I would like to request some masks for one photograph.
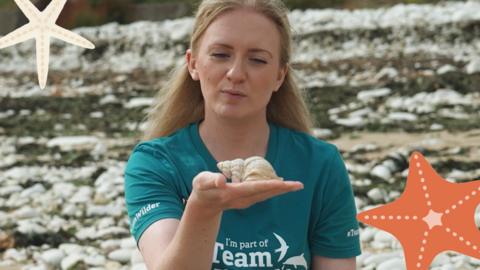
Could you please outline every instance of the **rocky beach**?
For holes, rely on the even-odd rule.
[[[159,22],[137,22],[127,25],[112,23],[96,27],[80,28],[73,30],[96,44],[95,50],[87,50],[55,40],[52,41],[47,87],[42,91],[38,85],[33,41],[0,50],[0,197],[0,270],[33,269],[146,269],[130,233],[123,195],[123,171],[130,152],[140,138],[145,115],[153,101],[153,97],[169,76],[172,69],[183,64],[193,18],[183,18]],[[295,35],[293,66],[301,86],[305,89],[310,107],[316,122],[315,137],[336,144],[341,151],[350,175],[359,212],[396,200],[403,191],[407,177],[410,153],[420,151],[442,178],[458,183],[480,179],[480,1],[439,3],[435,5],[398,5],[386,8],[353,10],[294,10],[289,14]],[[405,270],[404,256],[400,243],[391,234],[361,223],[362,255],[357,259],[358,270]],[[480,260],[447,250],[436,257],[430,267],[435,270],[480,269]],[[472,215],[480,226],[480,208]]]

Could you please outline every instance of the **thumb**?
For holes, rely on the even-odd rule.
[[[215,173],[208,171],[204,171],[197,174],[193,180],[192,187],[198,190],[207,190],[216,188],[220,188],[224,186],[226,181],[225,176],[219,173]]]

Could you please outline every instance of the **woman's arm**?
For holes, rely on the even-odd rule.
[[[337,259],[335,258],[330,258],[319,256],[314,256],[312,263],[312,270],[355,270],[356,268],[356,257],[348,258]]]
[[[194,202],[189,200],[181,220],[173,219],[166,219],[158,221],[150,226],[145,232],[140,239],[139,246],[147,267],[149,270],[172,269],[206,269],[210,270],[213,256],[213,249],[220,222],[220,213],[214,214],[197,207]]]
[[[140,238],[139,247],[149,270],[177,269],[182,270],[211,270],[215,242],[219,229],[222,212],[227,209],[239,209],[246,208],[256,203],[280,194],[301,189],[303,185],[299,182],[274,180],[267,180],[238,183],[226,183],[225,177],[220,173],[202,172],[197,175],[193,181],[193,190],[188,200],[181,220],[171,219],[166,219],[158,221],[149,227]]]

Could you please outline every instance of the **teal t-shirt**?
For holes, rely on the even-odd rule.
[[[317,255],[333,258],[345,258],[357,256],[360,252],[359,231],[353,194],[347,171],[339,152],[334,145],[321,141],[305,133],[292,130],[269,122],[270,130],[266,158],[272,165],[278,175],[284,179],[301,181],[305,186],[303,190],[281,195],[256,204],[246,209],[224,211],[215,246],[212,269],[309,269],[312,256]],[[201,171],[219,172],[215,160],[202,141],[198,131],[198,121],[179,130],[167,137],[162,137],[138,144],[129,158],[125,173],[125,195],[132,236],[138,241],[147,227],[156,221],[166,218],[181,218],[185,203],[192,189],[192,179]]]

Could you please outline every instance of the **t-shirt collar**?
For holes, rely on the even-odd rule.
[[[216,166],[217,162],[206,146],[203,142],[200,136],[199,131],[199,124],[201,120],[191,123],[189,127],[189,133],[194,147],[199,155],[204,159],[207,164],[209,170],[215,172],[220,172]],[[265,159],[273,164],[276,155],[277,145],[277,128],[275,124],[268,122],[269,128],[270,129],[268,142],[267,151]]]

